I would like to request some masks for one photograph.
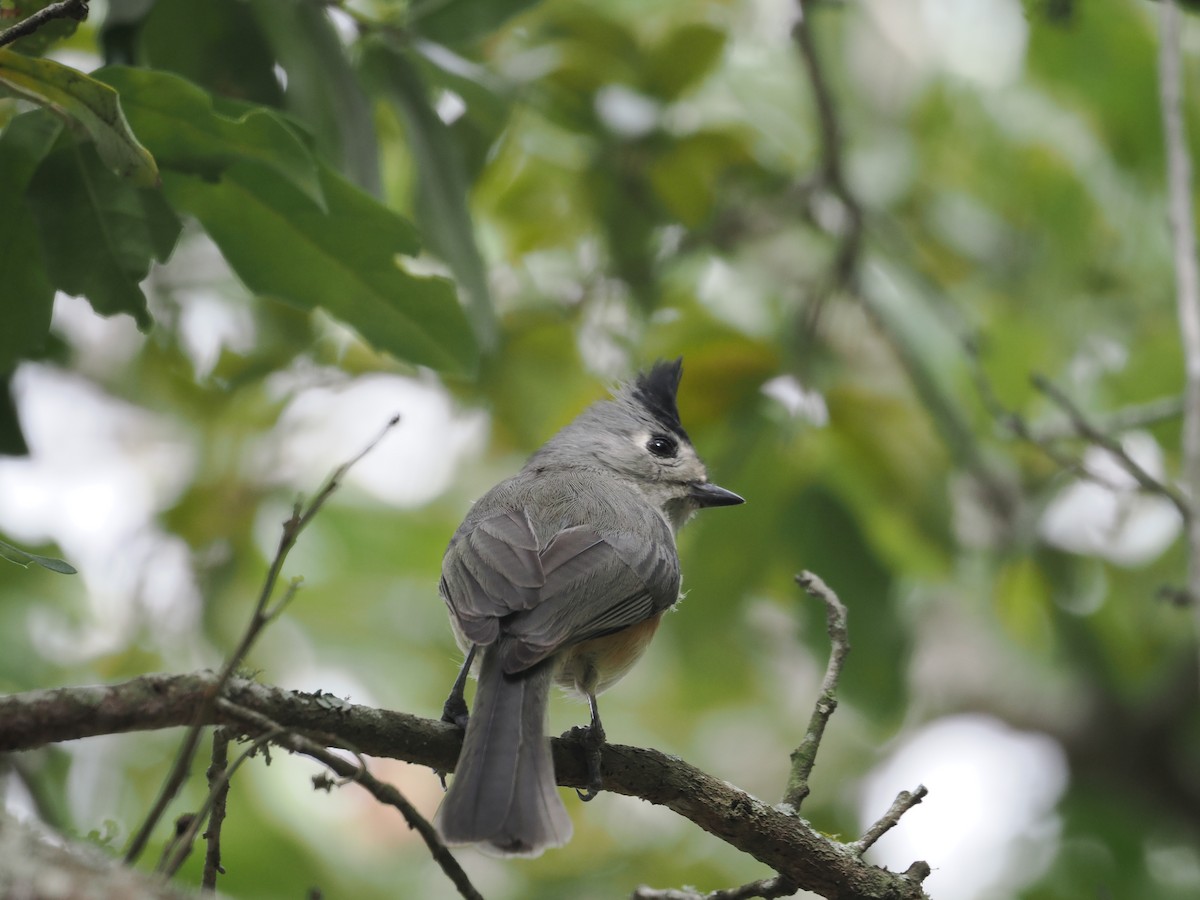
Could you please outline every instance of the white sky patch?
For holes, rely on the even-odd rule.
[[[696,285],[697,297],[709,311],[734,327],[748,334],[759,335],[771,333],[774,326],[768,304],[762,301],[756,285],[749,283],[749,279],[729,262],[714,254],[707,261]]]
[[[79,661],[116,649],[128,641],[131,630],[151,617],[155,635],[166,638],[187,634],[200,607],[187,550],[180,540],[159,529],[154,518],[177,498],[190,479],[194,465],[192,447],[173,424],[106,394],[84,378],[41,364],[24,364],[13,379],[20,418],[30,450],[29,458],[0,457],[0,529],[19,542],[54,541],[77,570],[86,590],[84,615],[72,624],[56,610],[36,610],[30,621],[30,638],[43,653],[60,661]]]
[[[901,872],[917,859],[929,861],[933,871],[924,884],[929,894],[942,900],[978,900],[1014,896],[1042,875],[1056,854],[1060,823],[1053,810],[1066,787],[1068,770],[1062,747],[1044,734],[1016,731],[993,717],[975,714],[948,717],[930,723],[911,737],[868,777],[858,809],[863,830],[887,810],[898,793],[924,783],[930,792],[923,802],[906,813],[897,827],[888,832],[871,851],[872,861]]]
[[[829,423],[828,409],[823,396],[820,392],[806,388],[792,375],[781,375],[764,383],[761,388],[763,394],[779,403],[791,417],[802,419],[817,427],[823,427]]]
[[[662,114],[662,109],[658,103],[624,85],[618,84],[609,84],[599,89],[595,96],[595,105],[597,113],[606,126],[616,134],[629,138],[640,137],[652,131],[660,121]]]
[[[850,35],[848,51],[854,71],[878,102],[901,108],[930,77],[947,73],[984,88],[1000,88],[1011,85],[1021,76],[1029,37],[1029,25],[1020,0],[922,0],[900,3],[890,0],[865,0],[866,21]]]
[[[447,125],[451,125],[461,117],[466,111],[467,107],[465,102],[461,96],[455,92],[444,88],[438,95],[435,105],[437,116]]]
[[[268,476],[311,492],[332,470],[358,454],[381,430],[394,413],[402,418],[375,449],[352,467],[347,480],[381,501],[409,508],[427,503],[447,488],[462,459],[482,446],[488,417],[479,411],[459,412],[445,388],[431,378],[417,379],[375,373],[334,385],[314,386],[300,390],[284,411],[259,461]]]
[[[143,345],[145,338],[138,330],[132,317],[127,315],[104,317],[97,314],[86,299],[58,293],[55,298],[51,323],[51,329],[75,349],[80,368],[90,372],[109,372],[128,362]]]
[[[253,316],[246,303],[226,296],[218,291],[185,289],[175,292],[180,305],[180,335],[183,348],[192,362],[197,379],[202,379],[211,374],[224,349],[228,349],[235,353],[248,353],[254,346],[257,338]]]
[[[1134,479],[1108,450],[1092,447],[1085,454],[1082,465],[1100,481],[1076,481],[1061,490],[1044,512],[1039,527],[1043,539],[1055,546],[1073,553],[1097,556],[1121,566],[1134,567],[1144,565],[1159,557],[1176,539],[1182,527],[1182,519],[1174,505],[1164,497],[1140,492]],[[1145,432],[1129,432],[1120,440],[1127,454],[1153,477],[1162,478],[1164,469],[1162,450],[1153,437]]]
[[[1021,73],[1029,32],[1028,20],[1019,0],[921,0],[919,5],[922,24],[930,40],[929,47],[933,52],[933,58],[944,70],[985,87],[997,87],[1013,82]]]

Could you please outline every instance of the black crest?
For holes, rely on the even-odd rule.
[[[689,440],[679,417],[676,400],[677,392],[682,374],[682,357],[670,362],[660,361],[654,364],[648,372],[640,373],[635,379],[632,396],[649,411],[662,426],[685,440]]]

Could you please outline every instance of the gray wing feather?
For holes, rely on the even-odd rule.
[[[540,550],[528,513],[504,509],[474,523],[452,543],[443,567],[442,592],[463,633],[478,645],[498,642],[504,671],[511,674],[528,668],[564,646],[608,634],[638,623],[673,605],[679,594],[679,568],[672,535],[665,523],[655,518],[656,532],[640,537],[628,534],[603,535],[587,524],[566,528],[554,534]]]
[[[455,536],[444,559],[441,592],[465,635],[475,643],[484,645],[495,641],[499,633],[499,620],[511,613],[536,606],[545,577],[538,551],[538,542],[528,515],[522,511],[502,510],[473,524],[471,528]]]

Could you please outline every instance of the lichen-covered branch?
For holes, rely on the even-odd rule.
[[[830,898],[890,898],[894,900],[918,900],[925,897],[919,877],[891,872],[865,863],[851,847],[821,835],[785,808],[775,808],[680,760],[655,750],[610,744],[601,750],[606,789],[663,805],[794,882],[799,888]],[[205,705],[204,701],[217,682],[217,674],[206,672],[181,675],[147,675],[117,685],[43,690],[0,697],[0,751],[23,750],[54,742],[103,734],[188,726],[198,709],[208,708],[204,723],[239,727],[244,723],[220,704]],[[263,714],[286,729],[320,733],[366,755],[401,759],[442,771],[453,771],[461,744],[462,730],[438,720],[351,704],[329,695],[292,692],[234,677],[220,695],[233,704]],[[584,788],[589,778],[584,754],[576,741],[552,740],[559,785]]]
[[[82,21],[88,17],[88,0],[60,0],[41,9],[19,22],[0,32],[0,48],[34,33],[45,24],[55,19],[70,18]]]

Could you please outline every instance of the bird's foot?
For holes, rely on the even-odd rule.
[[[603,784],[601,769],[601,751],[606,742],[605,731],[597,720],[591,726],[575,726],[562,736],[566,739],[577,741],[583,746],[588,768],[588,780],[586,790],[575,789],[581,801],[588,802],[598,796]]]
[[[441,720],[450,724],[454,724],[465,731],[469,720],[469,710],[462,693],[451,693],[443,705]]]

